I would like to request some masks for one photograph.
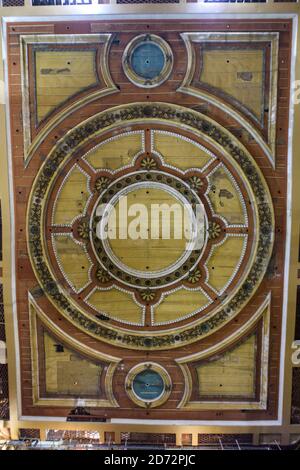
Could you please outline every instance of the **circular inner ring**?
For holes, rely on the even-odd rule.
[[[195,243],[196,233],[196,220],[191,206],[181,194],[163,184],[146,182],[134,184],[117,194],[110,202],[107,216],[102,218],[101,225],[101,231],[103,231],[107,222],[110,227],[106,232],[114,237],[103,239],[103,246],[110,259],[124,271],[133,276],[146,276],[150,278],[154,278],[160,275],[167,275],[183,264],[190,255]],[[119,235],[125,235],[124,229],[127,229],[127,237],[123,239]],[[128,210],[129,217],[125,218],[124,209]],[[143,269],[137,269],[140,265]]]
[[[206,229],[207,223],[204,208],[200,200],[183,181],[168,177],[168,183],[155,181],[156,176],[154,172],[151,177],[152,181],[147,180],[136,182],[133,177],[129,185],[121,183],[122,179],[115,182],[102,193],[92,215],[92,244],[95,254],[103,268],[109,271],[112,276],[125,282],[142,288],[147,287],[151,288],[158,287],[175,282],[186,275],[196,264],[203,250],[206,240]],[[148,175],[138,174],[141,179]]]

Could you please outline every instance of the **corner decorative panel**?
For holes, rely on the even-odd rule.
[[[67,336],[58,326],[52,324],[44,313],[36,304],[33,298],[29,296],[33,378],[32,396],[34,404],[40,406],[52,406],[71,407],[76,405],[79,398],[85,401],[87,406],[104,407],[117,407],[118,405],[114,397],[112,387],[112,378],[120,359],[101,354]]]
[[[24,140],[24,151],[25,163],[36,147],[56,125],[77,109],[103,96],[118,91],[111,78],[107,62],[107,58],[112,38],[112,34],[102,34],[86,35],[24,35],[20,36],[21,61],[23,130]]]
[[[179,406],[191,409],[235,409],[239,408],[246,409],[266,409],[267,403],[268,375],[269,347],[271,297],[268,295],[263,303],[249,322],[245,324],[235,335],[228,337],[224,343],[221,342],[213,348],[204,349],[200,353],[177,359],[185,377],[185,395]]]
[[[213,104],[227,113],[235,115],[242,123],[244,127],[260,145],[274,166],[275,162],[275,145],[276,133],[278,48],[279,34],[275,32],[242,32],[229,32],[225,33],[213,32],[182,33],[182,37],[186,44],[189,62],[186,75],[178,90],[194,96]]]

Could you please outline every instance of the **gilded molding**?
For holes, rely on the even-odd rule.
[[[104,362],[108,364],[108,368],[105,375],[105,392],[108,399],[84,399],[86,406],[95,407],[117,407],[119,406],[113,394],[112,381],[117,366],[122,359],[95,350],[88,346],[83,344],[60,329],[56,323],[52,322],[35,301],[32,295],[29,292],[28,297],[30,320],[30,332],[32,371],[33,404],[36,406],[62,406],[66,407],[75,406],[77,401],[75,398],[44,398],[40,397],[39,375],[39,359],[37,337],[37,316],[48,330],[70,347],[86,356],[98,361]]]
[[[159,364],[152,362],[145,362],[137,365],[132,368],[128,373],[125,380],[125,390],[130,399],[136,404],[141,407],[148,408],[152,408],[160,406],[167,401],[171,393],[172,387],[172,383],[171,378],[167,371]],[[162,379],[164,384],[164,389],[162,394],[156,399],[148,402],[143,400],[137,396],[133,389],[133,382],[136,376],[143,371],[150,369],[158,373]]]
[[[172,50],[168,43],[162,37],[152,34],[143,34],[135,37],[128,43],[124,51],[122,59],[122,64],[124,72],[128,79],[135,85],[142,88],[153,88],[162,84],[168,79],[173,67],[173,55]],[[162,70],[157,76],[152,79],[145,79],[141,77],[132,69],[131,58],[134,51],[139,45],[147,43],[147,41],[159,47],[164,57],[164,65]]]
[[[21,63],[22,110],[24,151],[24,156],[25,166],[27,166],[32,156],[40,144],[56,126],[72,113],[76,111],[85,105],[105,96],[119,91],[113,82],[109,71],[108,62],[108,55],[113,35],[109,33],[103,33],[99,34],[84,34],[64,35],[46,34],[20,35]],[[28,54],[28,45],[41,44],[55,45],[56,43],[61,44],[89,44],[93,43],[104,44],[104,50],[101,54],[100,59],[100,64],[97,64],[101,72],[102,77],[106,87],[96,91],[82,98],[77,100],[53,116],[45,126],[41,130],[36,137],[32,139],[31,131],[30,116],[29,83]]]
[[[276,132],[277,96],[278,66],[279,32],[230,32],[226,33],[214,32],[186,32],[181,34],[187,50],[188,58],[187,70],[183,81],[177,91],[197,97],[217,107],[236,119],[252,136],[264,151],[270,162],[273,168],[275,168]],[[268,124],[268,137],[267,142],[245,117],[241,112],[223,101],[222,102],[214,95],[202,89],[191,86],[195,71],[195,52],[193,47],[193,43],[203,43],[216,42],[220,43],[240,42],[249,43],[254,42],[264,42],[269,41],[271,45],[270,72],[270,89],[268,99],[268,105],[270,113]]]
[[[269,347],[270,320],[271,306],[271,293],[269,293],[261,305],[250,319],[235,332],[227,337],[223,340],[199,352],[179,358],[175,360],[180,367],[184,377],[185,383],[184,395],[177,407],[179,408],[199,410],[222,409],[267,409],[268,377]],[[228,401],[224,400],[214,401],[190,401],[193,386],[192,379],[188,365],[214,356],[219,352],[229,348],[234,343],[240,340],[258,323],[262,318],[262,336],[261,355],[260,382],[259,401]]]
[[[138,174],[131,173],[119,178],[104,190],[99,199],[92,214],[90,229],[92,246],[96,257],[104,269],[109,271],[111,276],[127,285],[130,285],[136,288],[146,288],[151,289],[160,288],[177,282],[188,275],[186,265],[190,271],[194,269],[200,258],[203,251],[203,247],[195,249],[193,239],[188,241],[188,247],[177,261],[167,268],[157,271],[147,273],[129,268],[116,257],[110,247],[107,239],[101,240],[96,234],[96,228],[98,221],[95,212],[98,206],[108,203],[113,206],[115,201],[120,197],[124,196],[134,189],[145,188],[160,188],[173,195],[175,199],[180,201],[188,209],[191,220],[195,221],[195,209],[192,209],[195,199],[200,204],[200,200],[196,194],[191,191],[189,185],[168,173],[153,171],[145,173],[144,170]],[[207,226],[206,214],[204,215],[205,221]],[[103,218],[103,224],[106,222]]]
[[[266,271],[272,250],[274,238],[274,217],[271,197],[265,181],[255,162],[240,142],[227,131],[212,120],[194,111],[174,105],[162,103],[154,103],[150,105],[138,104],[119,106],[92,117],[71,130],[57,143],[40,169],[33,186],[29,201],[27,219],[28,249],[35,274],[43,290],[49,299],[67,319],[91,335],[107,342],[128,348],[163,349],[175,348],[204,337],[218,329],[233,318],[249,300],[256,291]],[[119,128],[130,123],[141,123],[169,124],[191,130],[223,153],[238,170],[243,172],[246,187],[251,195],[256,216],[256,242],[251,258],[252,264],[248,266],[237,293],[222,303],[209,318],[201,318],[189,325],[174,331],[147,332],[140,333],[109,326],[87,314],[66,296],[61,287],[57,284],[45,257],[45,248],[43,238],[43,224],[45,207],[53,179],[63,166],[81,146],[107,130]]]

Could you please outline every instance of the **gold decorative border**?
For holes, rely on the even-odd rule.
[[[114,397],[112,383],[114,373],[117,366],[121,359],[95,350],[81,343],[61,330],[54,322],[52,322],[37,304],[29,292],[28,297],[30,320],[30,332],[32,371],[33,404],[36,406],[61,406],[65,407],[76,406],[77,399],[73,398],[40,398],[39,373],[39,358],[38,349],[37,326],[37,317],[41,320],[44,325],[56,336],[73,349],[87,356],[97,360],[103,361],[109,364],[105,377],[105,391],[108,399],[84,399],[86,406],[93,407],[119,407],[119,405]]]
[[[157,35],[149,34],[143,34],[137,36],[130,41],[127,45],[124,51],[122,58],[122,64],[124,72],[128,79],[135,85],[139,87],[146,88],[153,88],[158,86],[165,82],[169,76],[172,70],[173,66],[173,55],[172,50],[168,43],[163,39]],[[156,44],[160,48],[163,53],[165,61],[164,67],[160,73],[156,78],[152,79],[145,79],[135,73],[130,64],[132,54],[137,46],[141,44],[146,41],[151,41]]]
[[[148,432],[155,426],[155,432],[176,432],[178,446],[181,445],[181,433],[190,432],[193,436],[193,446],[198,445],[198,432],[209,426],[209,432],[220,433],[241,433],[250,426],[254,436],[254,443],[258,444],[259,432],[262,437],[266,432],[281,433],[284,445],[288,443],[289,434],[300,432],[300,427],[296,425],[290,425],[290,406],[291,376],[290,345],[294,338],[294,326],[296,298],[297,271],[300,267],[298,260],[299,221],[298,212],[300,208],[299,185],[293,184],[288,186],[293,188],[293,204],[290,205],[293,230],[290,261],[286,263],[286,272],[291,275],[286,284],[286,294],[288,301],[288,321],[283,321],[283,327],[287,340],[283,347],[281,362],[282,369],[286,358],[284,385],[281,376],[280,385],[284,407],[283,414],[280,407],[279,421],[271,417],[266,417],[267,421],[251,423],[250,417],[245,418],[249,424],[238,421],[214,421],[210,424],[206,421],[173,422],[155,423],[142,420],[138,423],[75,423],[69,423],[53,418],[51,424],[55,429],[94,429],[99,431],[102,437],[104,431],[116,431],[116,442],[120,443],[120,432]],[[0,189],[2,193],[2,215],[6,223],[6,228],[3,232],[5,249],[3,253],[4,259],[4,293],[6,300],[5,311],[8,354],[10,370],[10,420],[1,424],[10,429],[12,439],[18,439],[18,429],[23,427],[28,428],[40,427],[42,437],[50,426],[46,418],[38,422],[30,417],[24,417],[18,407],[18,401],[19,391],[18,387],[19,365],[15,360],[15,347],[18,342],[12,319],[16,302],[12,300],[11,271],[15,269],[11,250],[12,236],[11,231],[8,190],[7,164],[8,158],[6,146],[2,145],[3,156]],[[239,5],[227,3],[218,5],[218,15],[232,27],[237,14],[244,15],[246,20],[249,14],[261,15],[265,22],[263,27],[276,16],[290,23],[293,14],[293,29],[294,33],[292,43],[294,52],[300,48],[300,30],[296,28],[299,12],[299,3],[276,3],[270,2],[262,4],[252,3]],[[79,6],[72,7],[62,6],[58,8],[52,7],[23,7],[18,10],[18,20],[15,19],[16,13],[15,7],[5,8],[5,15],[3,27],[3,36],[9,30],[6,25],[7,21],[12,21],[12,26],[18,25],[18,21],[26,21],[33,10],[39,16],[45,15],[45,9],[51,12],[52,20],[63,14],[67,20],[74,20],[74,9],[78,9],[84,15],[90,13]],[[297,157],[300,135],[297,131],[290,144],[293,149],[293,166],[294,170],[291,174],[291,181],[297,182],[298,170],[300,170],[300,161]],[[195,21],[199,18],[199,5],[194,2],[186,5],[172,4],[173,12],[182,17],[183,11],[194,15]],[[0,109],[0,134],[5,143],[5,113],[8,114],[8,108],[1,104]],[[104,13],[128,13],[128,5],[113,5],[108,6]],[[291,131],[299,130],[300,120],[300,106],[295,106],[294,121],[291,125]],[[153,14],[153,6],[145,4],[134,6],[135,12]],[[208,3],[204,6],[206,12],[216,16],[216,5]],[[157,6],[160,14],[169,14],[170,6],[166,4]],[[101,21],[90,24],[93,32],[101,31]],[[7,70],[7,62],[1,60],[0,73],[2,79],[2,64]],[[300,67],[295,70],[295,79],[300,79]],[[289,167],[292,162],[292,152],[290,152]],[[295,56],[292,62],[292,72],[294,69]],[[289,252],[289,243],[287,243],[287,252]]]
[[[275,168],[276,132],[277,96],[278,68],[279,32],[230,32],[226,33],[210,32],[185,32],[180,34],[186,46],[188,57],[188,61],[186,74],[180,86],[177,91],[191,95],[204,100],[226,112],[243,125],[244,128],[250,133],[265,152],[273,168]],[[192,43],[219,42],[229,43],[238,41],[241,42],[263,42],[270,41],[271,45],[270,74],[270,89],[268,98],[270,114],[268,125],[268,143],[263,138],[240,112],[233,107],[221,101],[215,96],[206,91],[191,86],[195,70],[195,52]]]
[[[136,404],[142,407],[146,408],[150,408],[157,407],[161,405],[166,402],[170,395],[172,387],[172,383],[171,378],[165,368],[158,364],[153,362],[145,362],[137,365],[132,368],[128,373],[125,380],[125,389],[127,394],[132,401]],[[141,399],[134,393],[132,384],[136,376],[142,371],[147,369],[151,369],[159,374],[163,380],[164,384],[164,390],[160,396],[156,399],[147,402]]]
[[[214,126],[218,129],[222,129],[222,133],[238,146],[250,161],[261,180],[270,212],[270,222],[272,229],[270,235],[270,241],[263,270],[259,276],[259,280],[252,291],[250,298],[254,295],[265,273],[267,262],[270,258],[274,241],[274,216],[271,196],[267,185],[260,170],[250,154],[232,134],[214,121],[198,112],[188,110],[184,107],[165,103],[151,103],[155,110],[156,118],[146,117],[142,114],[152,108],[140,103],[136,103],[129,105],[121,105],[100,113],[88,119],[66,134],[57,144],[41,167],[32,186],[27,209],[27,217],[28,251],[33,269],[37,279],[40,277],[33,258],[30,231],[30,212],[35,192],[45,168],[49,163],[49,159],[57,154],[57,146],[62,145],[64,140],[71,137],[71,133],[77,132],[79,128],[91,122],[102,119],[107,115],[111,116],[116,122],[105,125],[104,131],[121,128],[129,122],[133,125],[142,123],[167,124],[184,129],[192,130],[195,134],[211,144],[226,156],[236,169],[240,172],[240,167],[228,151],[211,137],[196,128],[192,121],[189,125],[183,124],[180,120],[190,116],[196,119],[205,119],[209,126]],[[144,346],[139,337],[137,346],[132,342],[123,344],[122,338],[127,339],[130,332],[130,338],[138,337],[142,334],[125,328],[113,328],[121,334],[116,337],[115,344],[134,349]],[[115,341],[112,336],[98,335],[94,330],[89,330],[68,315],[63,309],[59,308],[60,312],[72,323],[93,337],[99,338],[110,343]],[[44,220],[45,203],[52,188],[48,185],[43,194],[43,200],[41,204],[41,214],[40,221]],[[201,323],[201,319],[193,322],[186,327],[179,328],[176,332],[180,333]],[[251,200],[257,200],[249,181],[245,177],[245,183],[251,195]],[[80,309],[74,304],[78,312],[86,317],[86,322],[90,322],[91,315],[87,312]],[[102,134],[104,130],[100,129],[88,135],[88,139],[92,139]],[[218,329],[233,318],[231,313],[230,318],[226,317],[219,326],[214,326],[213,330]],[[93,318],[93,322],[98,328],[107,328],[101,321]],[[161,330],[155,333],[160,340],[167,331],[170,335],[170,330]],[[75,146],[67,151],[70,155],[83,143],[76,141]],[[257,256],[258,239],[251,255],[251,260]],[[168,349],[179,347],[182,342],[168,343]],[[57,304],[46,289],[45,294],[57,309]],[[237,309],[234,313],[234,317],[249,300],[248,297]],[[52,278],[56,278],[46,258],[45,262]],[[63,167],[66,157],[64,149],[64,156],[56,171]],[[153,332],[143,332],[144,338],[153,337]],[[159,117],[159,113],[170,114],[170,119]],[[196,341],[198,337],[184,340],[185,344]],[[201,333],[201,338],[211,334],[212,330]],[[258,207],[253,205],[256,216],[258,221]],[[245,276],[249,273],[252,266],[248,265]],[[132,116],[137,112],[141,115],[138,119]],[[228,303],[228,299],[222,304],[224,309]],[[44,238],[41,243],[45,254]],[[145,346],[149,350],[158,346]],[[157,348],[164,349],[163,345]],[[125,117],[129,116],[128,121]]]
[[[103,33],[99,34],[82,34],[78,35],[50,34],[20,35],[21,78],[22,98],[23,141],[24,143],[24,156],[25,166],[27,166],[33,154],[39,145],[58,124],[73,112],[78,110],[83,106],[105,96],[119,91],[112,79],[109,70],[107,59],[113,35],[110,33]],[[95,43],[104,44],[104,50],[100,58],[100,67],[103,80],[105,84],[105,88],[96,91],[74,102],[53,116],[33,140],[31,135],[30,114],[29,85],[28,54],[28,45],[37,44],[57,44],[88,44]]]
[[[191,355],[176,359],[176,363],[180,366],[185,380],[185,389],[183,397],[177,407],[178,408],[201,410],[222,409],[226,410],[247,409],[259,409],[264,410],[267,408],[268,376],[269,346],[270,316],[271,293],[269,293],[254,315],[236,332],[230,335],[222,341],[204,350]],[[261,366],[259,401],[201,401],[190,401],[192,390],[192,379],[189,368],[187,364],[193,362],[209,358],[218,353],[218,351],[223,350],[244,336],[262,318],[263,322],[262,329]]]

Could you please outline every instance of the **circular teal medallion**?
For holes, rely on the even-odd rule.
[[[133,70],[136,74],[142,78],[151,80],[158,77],[161,73],[165,65],[165,57],[163,52],[161,48],[156,44],[152,42],[145,42],[136,46],[132,52],[131,57],[131,66]]]
[[[172,50],[168,43],[162,38],[156,35],[144,34],[135,37],[128,43],[124,50],[122,58],[123,70],[128,79],[137,86],[147,88],[155,87],[161,85],[169,76],[172,70],[173,64],[173,55]]]
[[[144,370],[136,375],[133,380],[132,386],[134,392],[139,399],[146,401],[152,401],[157,399],[161,396],[164,391],[165,386],[162,378],[160,374],[153,370]]]

